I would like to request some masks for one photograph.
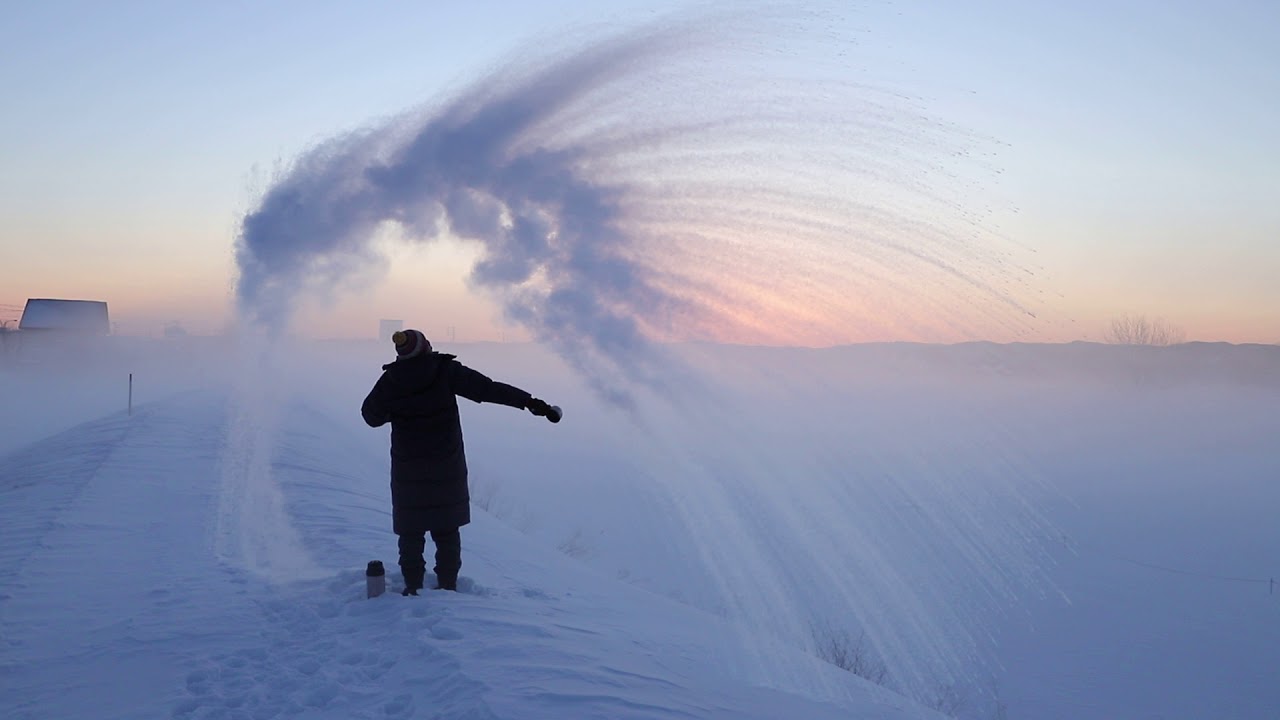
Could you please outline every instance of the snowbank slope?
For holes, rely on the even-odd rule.
[[[481,513],[465,533],[464,593],[364,599],[363,562],[376,556],[394,568],[394,538],[387,529],[384,461],[352,446],[322,416],[296,405],[270,418],[221,393],[205,389],[76,427],[0,459],[0,524],[8,530],[0,563],[0,665],[6,678],[0,713],[5,718],[289,717],[610,718],[926,718],[934,714],[803,653],[779,646],[800,673],[825,677],[825,697],[792,693],[784,681],[758,683],[743,648],[763,642],[699,611],[599,575]],[[268,472],[260,465],[263,447],[270,448]]]

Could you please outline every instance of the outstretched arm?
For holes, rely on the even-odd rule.
[[[450,361],[451,385],[457,395],[479,403],[492,403],[501,404],[520,409],[525,409],[532,398],[530,393],[511,385],[493,380],[483,374],[456,361]]]

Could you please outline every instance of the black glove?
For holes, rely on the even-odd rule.
[[[546,402],[537,398],[531,398],[526,404],[526,408],[535,416],[544,417],[548,416],[551,412],[551,406]]]

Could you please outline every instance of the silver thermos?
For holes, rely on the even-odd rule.
[[[373,598],[379,596],[385,592],[385,572],[382,562],[374,560],[368,563],[366,572],[367,592],[367,598]]]

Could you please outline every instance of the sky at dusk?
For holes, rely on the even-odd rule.
[[[194,333],[216,332],[231,319],[236,275],[233,247],[245,215],[289,162],[318,142],[450,95],[538,37],[586,34],[642,22],[689,3],[553,1],[536,4],[479,0],[468,3],[222,3],[197,6],[155,2],[45,2],[12,7],[0,29],[0,83],[6,100],[0,127],[0,306],[20,306],[29,296],[107,300],[120,333],[153,334],[175,320]],[[1111,319],[1123,313],[1167,318],[1193,340],[1280,343],[1280,142],[1280,51],[1274,42],[1280,7],[1270,2],[1082,2],[1069,4],[985,0],[967,3],[865,2],[820,22],[825,42],[848,39],[847,67],[815,69],[815,77],[841,74],[913,97],[932,116],[993,142],[992,177],[974,197],[988,231],[1026,250],[1026,293],[1035,298],[1036,314],[1015,333],[974,320],[959,337],[893,336],[893,330],[775,337],[811,345],[862,339],[1101,340]],[[303,308],[299,329],[318,336],[372,337],[379,318],[399,318],[439,336],[454,327],[458,340],[519,339],[523,329],[501,319],[496,302],[466,282],[476,250],[461,241],[417,247],[389,240],[377,246],[390,264],[361,291]],[[802,40],[791,60],[807,58]]]

